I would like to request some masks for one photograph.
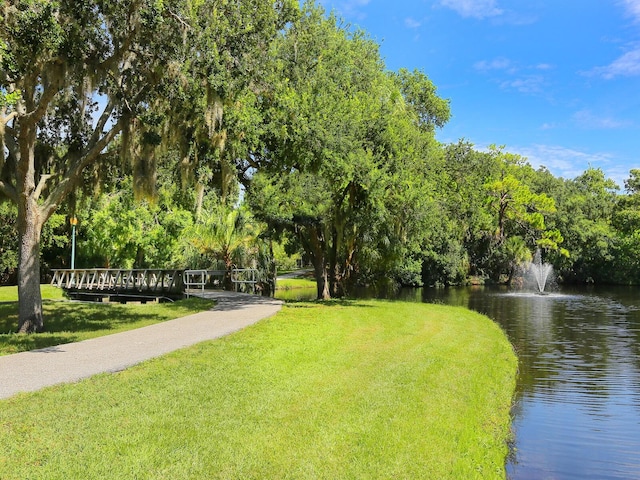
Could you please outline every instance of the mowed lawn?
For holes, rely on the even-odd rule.
[[[0,401],[0,478],[5,479],[488,479],[503,478],[517,361],[504,333],[487,318],[464,309],[425,304],[359,301],[287,304],[279,314],[225,338],[188,348],[115,374],[103,374],[77,384],[61,386]]]
[[[173,303],[125,304],[74,302],[65,299],[63,290],[47,285],[41,285],[41,292],[43,299],[43,311],[45,318],[45,331],[37,335],[20,335],[15,333],[18,327],[18,300],[17,287],[0,287],[0,355],[4,355],[78,341],[133,329],[210,309],[214,303],[209,300],[194,298]]]

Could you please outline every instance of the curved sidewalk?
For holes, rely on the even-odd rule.
[[[47,386],[63,383],[70,383],[103,372],[117,372],[146,360],[204,341],[218,338],[241,329],[273,315],[279,311],[283,302],[270,298],[247,294],[217,291],[205,291],[191,294],[217,300],[216,306],[211,310],[129,331],[72,343],[0,357],[0,399],[7,398],[21,392],[35,391]]]

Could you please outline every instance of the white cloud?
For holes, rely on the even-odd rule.
[[[514,89],[522,93],[535,94],[544,92],[545,78],[540,75],[527,75],[519,78],[511,79],[500,83],[501,88],[506,89]]]
[[[547,82],[546,78],[540,73],[526,73],[531,71],[540,72],[551,70],[554,66],[544,63],[527,66],[521,66],[504,57],[499,57],[492,60],[485,60],[476,62],[473,66],[475,70],[481,73],[486,74],[493,72],[498,77],[502,74],[503,78],[497,78],[494,79],[501,88],[516,90],[522,93],[533,94],[538,94],[543,93]]]
[[[516,90],[522,93],[533,94],[543,93],[546,80],[544,76],[538,73],[526,73],[533,71],[539,72],[551,69],[551,65],[547,64],[540,64],[522,67],[508,59],[503,57],[499,57],[492,60],[484,60],[476,62],[473,66],[476,71],[485,74],[493,73],[496,78],[493,78],[501,88]]]
[[[612,79],[616,77],[627,76],[640,76],[640,45],[636,44],[628,51],[615,60],[610,65],[604,66],[596,67],[589,71],[582,73],[589,75],[599,76],[606,79]],[[619,0],[616,2],[625,9],[627,15],[633,18],[636,23],[640,23],[640,0]]]
[[[481,19],[498,16],[504,13],[502,9],[498,8],[497,4],[495,0],[441,0],[441,5],[454,10],[463,17],[469,17]]]
[[[576,112],[572,117],[579,127],[590,129],[615,129],[630,126],[630,122],[617,120],[611,117],[595,114],[587,109]]]
[[[483,60],[476,62],[473,66],[475,70],[485,73],[492,70],[499,71],[504,71],[510,74],[515,74],[522,70],[535,71],[546,71],[554,69],[553,65],[546,63],[541,63],[534,65],[524,66],[518,65],[509,59],[504,57],[498,57],[492,60]]]
[[[629,16],[635,17],[636,21],[640,21],[640,0],[621,0],[620,3],[626,10]]]
[[[515,153],[527,158],[530,164],[535,168],[544,166],[555,175],[567,179],[573,179],[582,174],[588,167],[601,168],[604,172],[606,177],[612,179],[619,185],[623,185],[624,180],[628,177],[628,169],[623,166],[613,164],[614,155],[609,153],[590,153],[556,145],[547,145],[535,144],[528,147],[514,148],[509,146],[508,151]]]
[[[637,48],[626,53],[607,66],[594,68],[589,74],[600,76],[606,79],[611,79],[620,76],[640,76],[640,48]]]
[[[353,17],[360,20],[366,17],[366,15],[362,10],[362,8],[367,6],[370,2],[370,0],[347,0],[341,1],[321,0],[320,3],[328,10],[335,10],[345,17]]]
[[[535,69],[540,70],[550,70],[554,67],[550,64],[542,63],[535,66]]]
[[[409,17],[407,18],[406,18],[404,22],[406,27],[413,29],[419,28],[422,25],[421,22],[413,18]]]
[[[490,61],[483,60],[477,62],[473,65],[475,69],[482,72],[486,72],[492,70],[508,70],[513,68],[510,60],[502,57],[499,57],[495,59]]]

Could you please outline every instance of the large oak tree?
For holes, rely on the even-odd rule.
[[[137,190],[147,194],[152,193],[156,146],[181,137],[174,130],[185,131],[221,118],[221,99],[234,78],[241,77],[246,69],[246,57],[261,35],[272,36],[282,25],[282,12],[290,9],[292,2],[203,0],[7,0],[0,11],[0,197],[16,203],[19,240],[18,289],[19,293],[19,332],[31,332],[43,329],[39,250],[42,227],[75,188],[84,181],[87,169],[114,158],[106,149],[117,140],[120,152],[133,159]],[[172,111],[186,112],[181,106],[188,103],[194,105],[203,98],[204,91],[206,106],[201,112],[211,117],[191,116],[173,126],[167,121]]]

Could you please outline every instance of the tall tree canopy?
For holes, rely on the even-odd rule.
[[[194,211],[183,203],[185,221],[161,220],[172,232],[199,216],[205,192],[213,186],[218,199],[229,208],[241,197],[240,182],[247,190],[246,198],[258,218],[267,222],[272,238],[284,232],[302,246],[315,265],[319,298],[341,293],[357,279],[363,282],[385,274],[407,283],[455,283],[470,275],[502,279],[537,246],[547,250],[565,279],[623,281],[640,276],[635,270],[640,235],[638,171],[632,170],[625,195],[619,196],[601,171],[591,168],[574,180],[557,179],[544,169],[535,172],[522,158],[497,149],[480,152],[464,141],[442,148],[433,135],[449,118],[449,102],[439,97],[434,85],[422,71],[387,71],[376,44],[363,32],[345,25],[312,2],[252,0],[6,0],[0,10],[0,198],[6,233],[0,243],[0,269],[18,268],[20,332],[39,331],[43,326],[40,292],[40,246],[44,243],[60,250],[61,205],[73,216],[77,187],[90,187],[93,178],[120,172],[140,200],[155,198],[156,167],[166,161],[175,185],[182,174],[182,194],[196,199]],[[153,244],[128,241],[117,261],[166,263],[175,242],[156,250]],[[101,215],[128,210],[132,204],[124,194],[111,191],[110,197],[94,202]],[[124,230],[111,226],[124,237],[142,228],[142,214]],[[105,221],[90,239],[100,245],[110,225]]]
[[[254,152],[246,162],[253,170],[249,199],[254,209],[275,229],[288,229],[296,234],[314,264],[319,299],[341,293],[353,274],[397,255],[412,228],[403,220],[410,210],[423,205],[414,192],[426,186],[421,168],[434,144],[432,130],[448,119],[448,103],[435,95],[435,88],[425,75],[418,72],[394,74],[386,72],[376,44],[360,31],[351,31],[341,25],[334,15],[325,16],[322,9],[306,3],[302,16],[288,28],[274,46],[274,87],[260,96],[265,126],[260,149]]]
[[[566,247],[571,253],[571,257],[558,264],[566,281],[592,282],[612,280],[607,272],[612,273],[618,235],[613,226],[612,220],[617,200],[616,192],[618,188],[614,181],[607,178],[602,170],[590,167],[576,178],[565,182],[563,196],[560,206],[562,214],[557,216],[556,222],[566,238]]]
[[[121,152],[133,159],[137,191],[149,195],[154,177],[154,149],[170,137],[166,125],[167,102],[195,104],[203,98],[196,88],[207,93],[204,99],[213,108],[203,108],[211,123],[220,116],[217,100],[247,68],[244,55],[251,53],[256,38],[270,38],[281,28],[283,15],[294,8],[295,2],[184,0],[165,2],[157,0],[57,0],[7,0],[0,11],[0,194],[17,204],[18,249],[19,330],[24,332],[41,330],[43,325],[39,279],[39,249],[42,227],[82,179],[87,167],[109,160],[106,149],[116,138],[121,138]],[[179,127],[194,128],[194,122]],[[179,81],[184,88],[176,91]]]
[[[626,194],[619,198],[611,221],[619,234],[619,241],[617,246],[615,266],[613,270],[617,275],[612,278],[619,283],[640,284],[640,169],[631,169],[629,178],[625,182]]]

